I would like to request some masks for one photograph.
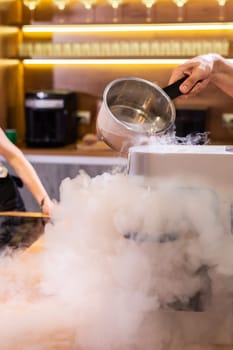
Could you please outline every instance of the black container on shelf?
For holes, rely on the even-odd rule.
[[[74,91],[58,90],[33,90],[35,91],[26,92],[25,97],[26,136],[26,144],[30,147],[57,147],[66,145],[75,142],[77,137],[77,120],[76,116],[77,104],[77,95]]]

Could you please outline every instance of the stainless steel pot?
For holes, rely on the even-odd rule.
[[[179,88],[180,84],[188,77],[185,77],[174,83],[162,89],[157,85],[144,79],[131,77],[132,78],[122,78],[112,81],[105,89],[103,96],[103,102],[97,117],[97,131],[99,138],[106,142],[112,148],[118,151],[127,152],[129,147],[141,144],[145,142],[145,137],[164,134],[173,126],[176,114],[172,99],[181,95]]]

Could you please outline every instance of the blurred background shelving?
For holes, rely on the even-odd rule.
[[[19,140],[24,140],[25,130],[24,93],[32,90],[65,89],[77,91],[79,110],[89,111],[91,116],[80,132],[82,136],[86,133],[95,131],[95,118],[104,88],[113,79],[124,76],[138,76],[155,82],[161,86],[167,85],[172,69],[189,57],[208,52],[217,52],[230,59],[233,59],[233,2],[228,0],[221,7],[217,0],[200,1],[196,0],[183,1],[184,6],[178,7],[174,0],[159,0],[146,3],[138,0],[127,0],[111,3],[106,0],[90,1],[89,5],[79,0],[56,0],[52,1],[46,0],[1,0],[0,5],[0,122],[3,127],[16,128],[19,135]],[[180,99],[175,102],[177,109],[206,110],[206,127],[213,142],[233,143],[232,134],[225,125],[222,118],[223,114],[233,114],[233,100],[214,87],[210,86],[200,95],[187,100]]]

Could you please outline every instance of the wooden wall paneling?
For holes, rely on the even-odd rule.
[[[53,66],[51,65],[41,66],[35,65],[31,65],[29,66],[24,66],[24,90],[25,92],[33,90],[44,89],[53,89],[54,85],[54,75]]]
[[[7,115],[6,111],[7,97],[5,89],[5,81],[4,76],[5,78],[5,69],[4,65],[0,64],[0,126],[4,128],[7,126]]]
[[[6,34],[1,37],[2,47],[1,53],[1,57],[8,58],[17,58],[18,54],[18,32],[14,32],[16,33],[12,33]]]
[[[24,67],[22,63],[20,63],[18,67],[16,85],[18,88],[18,104],[17,111],[18,113],[15,122],[18,132],[18,142],[20,143],[24,143],[25,135],[25,122],[24,103],[24,82],[25,84],[24,77]]]
[[[17,64],[8,67],[5,71],[4,82],[7,98],[6,102],[7,124],[7,128],[14,128],[17,130],[19,141],[24,138],[24,125],[23,102],[22,94],[23,90],[23,85],[22,64]]]
[[[14,24],[21,23],[22,17],[21,18],[22,13],[21,11],[22,9],[21,4],[21,0],[6,0],[0,2],[0,24],[3,25],[10,25]]]
[[[53,4],[52,0],[41,0],[37,7],[36,8],[33,15],[33,23],[40,22],[44,21],[42,22],[48,23],[53,22],[53,18],[56,8]],[[29,9],[24,5],[22,5],[22,23],[27,24],[32,24],[31,21],[31,14]]]
[[[3,58],[4,56],[4,44],[3,46],[4,40],[4,38],[1,34],[0,37],[0,58]]]
[[[1,127],[6,128],[15,128],[20,133],[22,129],[23,125],[22,102],[22,76],[19,71],[20,69],[18,63],[12,64],[5,61],[0,61],[0,123]]]

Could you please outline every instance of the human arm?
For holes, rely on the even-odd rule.
[[[22,151],[9,140],[2,129],[0,127],[0,153],[12,167],[32,194],[37,202],[41,207],[42,212],[50,215],[52,211],[53,204],[48,195],[37,174],[35,170],[31,164],[24,155]]]
[[[233,98],[233,64],[223,57],[217,54],[213,53],[208,54],[195,57],[176,67],[173,71],[169,80],[170,84],[181,78],[185,75],[188,75],[187,79],[180,86],[180,91],[187,96],[191,96],[195,95],[205,88],[210,83],[214,84],[224,92]]]

